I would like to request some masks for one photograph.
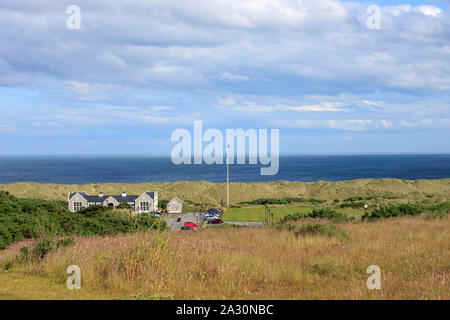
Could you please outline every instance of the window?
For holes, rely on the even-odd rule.
[[[74,207],[74,211],[76,212],[82,210],[83,208],[82,202],[74,202],[73,207]]]
[[[147,212],[149,211],[149,202],[140,202],[140,211]]]

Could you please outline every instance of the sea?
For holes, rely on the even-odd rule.
[[[0,184],[7,184],[17,182],[27,182],[69,184],[105,183],[109,182],[118,183],[165,182],[184,181],[196,181],[201,180],[213,182],[226,182],[226,165],[203,165],[174,165],[169,157],[161,156],[1,156],[0,161]],[[260,175],[260,165],[238,164],[229,165],[230,182],[247,182],[296,181],[311,182],[320,180],[333,181],[372,178],[396,178],[409,180],[450,178],[450,154],[445,154],[403,154],[399,155],[281,155],[279,161],[279,172],[275,175]]]

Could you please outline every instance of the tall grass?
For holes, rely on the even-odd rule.
[[[31,284],[34,279],[48,279],[57,287],[65,288],[67,265],[79,265],[82,272],[82,291],[100,297],[137,298],[198,299],[449,299],[450,262],[450,224],[448,219],[424,219],[420,217],[405,216],[389,219],[383,219],[372,222],[345,222],[334,225],[347,235],[347,239],[329,235],[319,227],[301,227],[302,222],[291,222],[302,230],[298,236],[292,230],[271,228],[207,228],[199,232],[171,233],[152,232],[102,237],[77,237],[73,246],[61,247],[48,253],[44,258],[25,263],[19,259],[21,243],[3,251],[4,258],[0,262],[1,269],[7,266],[11,275],[19,273],[28,276]],[[366,286],[367,267],[374,264],[380,266],[382,275],[381,290],[369,291]],[[43,290],[37,298],[45,298],[47,290]],[[10,286],[6,277],[1,286]]]

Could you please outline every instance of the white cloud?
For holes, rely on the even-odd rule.
[[[118,86],[110,83],[91,83],[75,81],[69,81],[64,84],[64,87],[72,91],[77,94],[80,100],[87,101],[92,101],[106,99],[109,97],[110,92],[118,89]]]
[[[236,104],[235,100],[231,97],[227,97],[223,98],[219,98],[217,99],[219,103],[219,104],[227,106],[232,106]]]
[[[164,1],[160,0],[144,1],[139,0],[110,2],[105,0],[94,3],[86,0],[79,1],[83,16],[81,31],[70,31],[65,28],[66,13],[53,1],[31,5],[25,0],[3,0],[0,11],[0,61],[7,61],[10,84],[22,83],[26,79],[40,79],[44,75],[70,81],[140,85],[159,83],[172,86],[209,86],[211,78],[219,77],[228,81],[244,82],[251,79],[243,69],[253,69],[251,80],[272,79],[274,70],[282,77],[302,76],[298,81],[338,81],[348,86],[368,81],[374,86],[397,88],[426,88],[444,90],[450,88],[449,53],[442,49],[449,46],[449,14],[434,6],[391,6],[383,9],[383,26],[379,33],[366,29],[366,5],[335,0],[252,0],[240,1],[216,0]]]
[[[399,129],[404,128],[410,129],[429,128],[450,128],[450,119],[426,119],[415,121],[376,119],[341,119],[319,120],[302,120],[275,120],[270,122],[271,125],[279,127],[305,129],[328,129],[350,131],[383,130]]]
[[[398,6],[389,6],[384,9],[384,11],[389,13],[397,17],[401,15],[403,13],[408,13],[412,12],[416,13],[420,13],[424,15],[433,16],[437,16],[439,15],[443,12],[440,8],[428,5],[422,5],[415,7],[414,7],[410,5],[400,5]]]
[[[224,72],[223,74],[222,72],[221,78],[224,80],[236,82],[245,81],[249,81],[250,79],[249,77],[242,75],[237,74],[233,74],[229,72]]]
[[[305,105],[288,105],[284,104],[266,105],[248,101],[238,106],[234,100],[230,101],[218,100],[223,105],[232,106],[233,110],[241,112],[256,113],[281,112],[289,112],[287,111],[296,112],[348,112],[348,109],[340,108],[343,104],[339,102],[322,102],[317,104]]]

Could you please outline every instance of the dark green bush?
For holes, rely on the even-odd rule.
[[[167,207],[167,203],[170,201],[166,200],[161,200],[161,208],[162,210],[166,210]]]
[[[242,202],[238,204],[245,205],[264,205],[269,204],[273,205],[278,204],[284,204],[303,203],[320,204],[326,202],[326,200],[311,199],[297,198],[289,197],[286,197],[282,198],[262,198],[250,201]]]
[[[285,230],[294,233],[296,237],[308,235],[332,237],[338,238],[343,240],[348,238],[348,235],[342,230],[334,225],[330,224],[325,224],[318,223],[314,224],[303,224],[299,226],[292,224],[281,224],[277,225],[277,230],[281,231]]]
[[[53,248],[54,244],[53,241],[54,240],[49,238],[45,238],[40,241],[37,244],[33,251],[33,255],[38,258],[44,258],[46,254],[50,252]]]
[[[72,213],[67,210],[67,203],[60,201],[50,201],[26,199],[17,198],[5,192],[0,192],[0,249],[4,249],[11,244],[25,239],[36,238],[44,239],[49,237],[58,236],[83,235],[85,236],[104,235],[112,235],[129,232],[144,231],[152,229],[158,229],[165,230],[167,227],[165,223],[160,221],[160,219],[150,214],[140,216],[136,219],[127,213],[115,212],[108,207],[100,206],[92,206],[78,212]],[[42,254],[45,250],[44,242],[39,249]]]
[[[373,210],[369,213],[367,212],[363,215],[362,220],[374,220],[382,218],[386,218],[399,216],[410,215],[417,215],[424,211],[420,205],[407,203],[409,204],[392,205],[379,207]]]
[[[116,207],[119,209],[128,209],[128,210],[132,208],[131,205],[127,204],[129,203],[123,202],[121,203]]]
[[[358,209],[363,208],[365,203],[360,201],[358,202],[347,202],[340,204],[339,208],[349,208]]]
[[[69,236],[57,240],[56,245],[57,248],[63,247],[67,247],[72,246],[75,244],[75,240],[73,236]]]
[[[283,223],[289,221],[295,221],[300,219],[311,218],[315,218],[328,219],[335,222],[343,222],[348,221],[353,219],[347,215],[343,213],[336,212],[335,210],[328,208],[323,208],[321,209],[313,209],[312,212],[308,213],[298,213],[285,216],[281,221],[281,223]]]

